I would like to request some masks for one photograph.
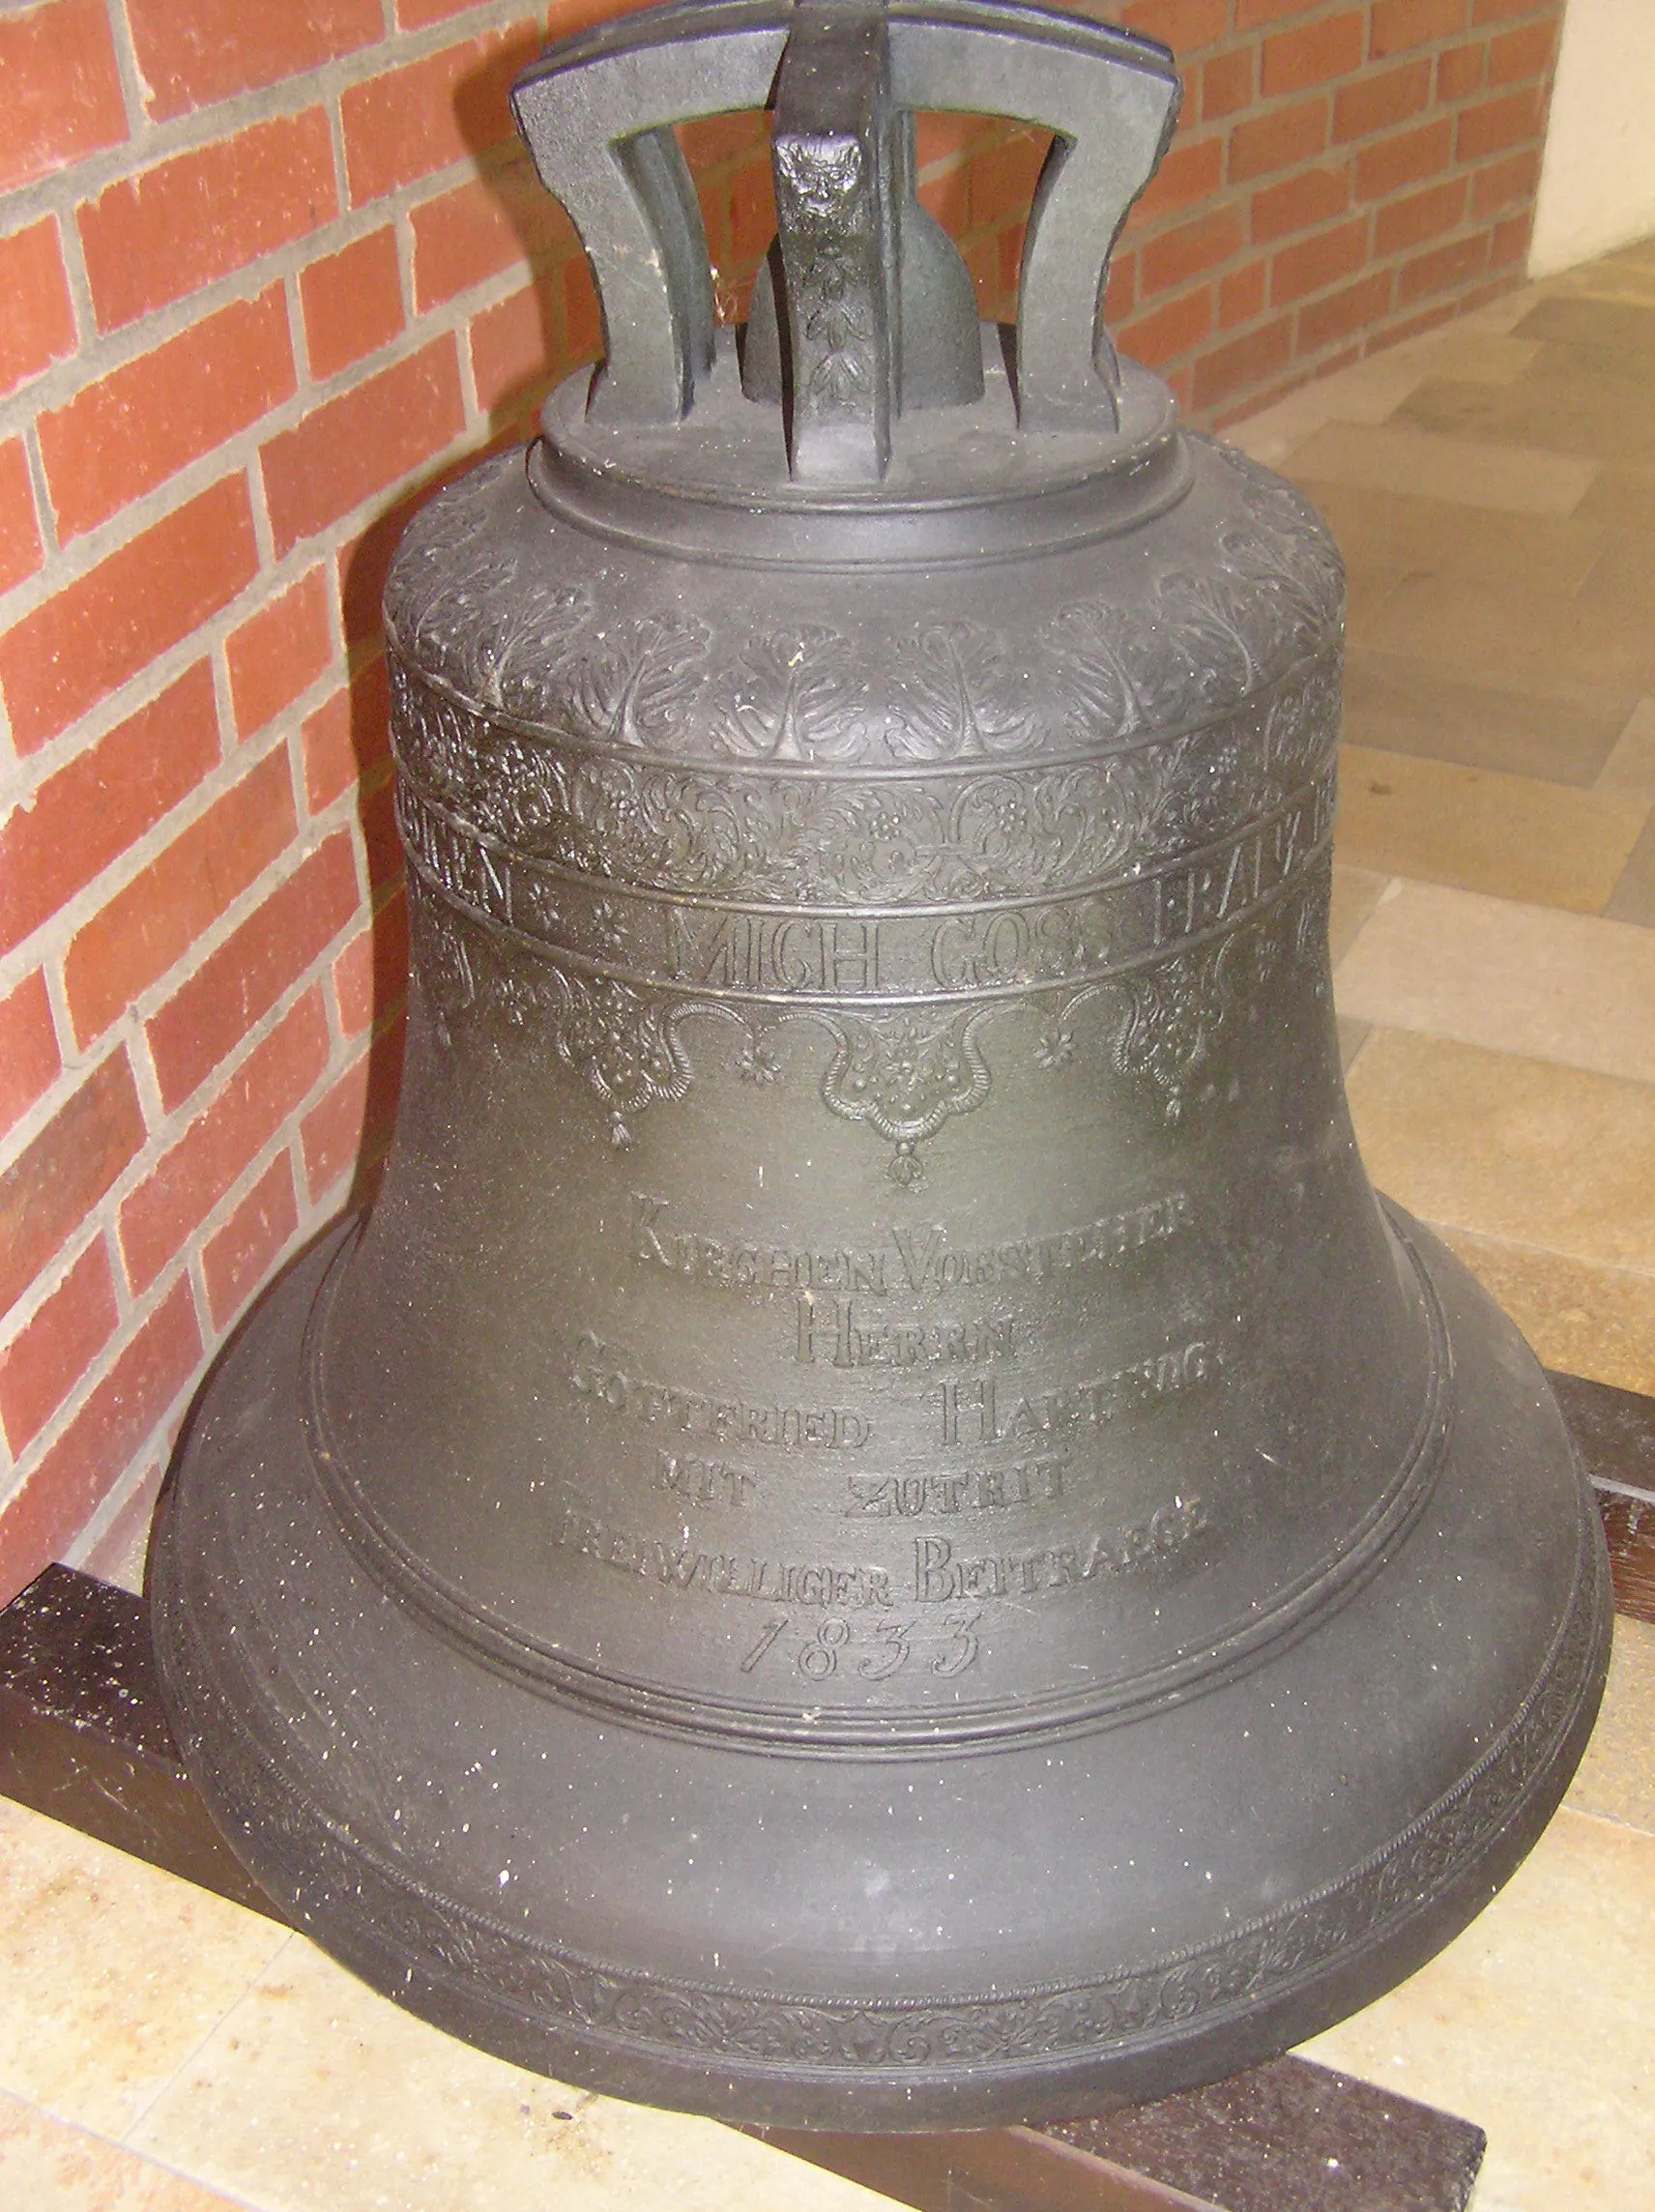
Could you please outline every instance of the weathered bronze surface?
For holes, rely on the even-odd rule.
[[[1296,494],[1225,447],[1182,433],[1164,387],[1116,355],[1095,320],[1107,247],[1172,127],[1176,85],[1162,48],[1064,16],[985,1],[734,5],[659,10],[552,48],[515,96],[535,159],[579,222],[604,297],[608,364],[555,393],[532,450],[492,459],[432,501],[406,536],[386,594],[399,800],[414,912],[409,1055],[396,1141],[378,1203],[313,1251],[258,1310],[202,1402],[159,1533],[153,1581],[163,1679],[181,1742],[228,1836],[290,1914],[401,2002],[513,2058],[621,2093],[798,2127],[973,2126],[1162,2094],[1271,2055],[1408,1972],[1488,1900],[1544,1825],[1584,1743],[1602,1683],[1609,1622],[1602,1539],[1548,1384],[1519,1338],[1437,1243],[1371,1193],[1339,1079],[1325,941],[1343,586],[1334,546]],[[912,201],[912,111],[997,107],[1059,131],[1028,247],[1016,341],[975,327],[948,244]],[[704,246],[671,121],[769,98],[781,234],[741,363],[712,325]]]

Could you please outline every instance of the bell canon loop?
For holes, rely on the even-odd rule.
[[[572,2082],[756,2122],[862,2130],[978,2126],[1153,2097],[1265,2058],[1372,1998],[1447,1941],[1513,1870],[1556,1806],[1596,1713],[1610,1621],[1601,1534],[1556,1407],[1527,1348],[1442,1246],[1369,1187],[1340,1080],[1326,946],[1344,583],[1328,534],[1270,473],[1180,426],[1167,389],[1114,349],[1099,318],[1110,246],[1172,132],[1178,84],[1160,45],[1012,0],[711,0],[654,9],[552,45],[514,89],[526,143],[579,229],[601,297],[606,357],[554,392],[531,449],[492,457],[432,499],[406,533],[385,595],[398,809],[413,911],[408,1056],[394,1142],[375,1203],[315,1245],[255,1310],[200,1401],[157,1527],[151,1583],[164,1691],[192,1772],[237,1851],[295,1921],[387,1994],[473,2042]],[[1005,113],[1054,133],[1027,232],[1016,330],[980,325],[959,253],[915,198],[915,113]],[[770,106],[778,232],[741,333],[717,327],[703,227],[674,124]]]

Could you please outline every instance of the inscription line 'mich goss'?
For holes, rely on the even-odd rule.
[[[1265,910],[1322,858],[1332,830],[1335,781],[1328,768],[1277,811],[1189,859],[1055,897],[1030,896],[973,906],[842,912],[743,906],[683,890],[665,892],[555,869],[484,837],[406,786],[397,793],[398,815],[416,871],[428,887],[480,923],[505,931],[525,949],[632,982],[706,997],[828,1004],[959,997],[989,999],[1103,979],[1240,924]]]

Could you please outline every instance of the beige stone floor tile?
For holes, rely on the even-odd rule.
[[[1610,301],[1583,293],[1540,300],[1516,328],[1516,338],[1542,342],[1578,356],[1599,372],[1620,377],[1655,367],[1655,299]]]
[[[1341,1067],[1348,1073],[1370,1033],[1371,1026],[1340,1015],[1337,1022]]]
[[[1437,663],[1356,643],[1348,654],[1345,667],[1343,726],[1348,741],[1358,744],[1582,787],[1601,787],[1602,771],[1625,726],[1625,701],[1560,698],[1532,688],[1466,681]]]
[[[1391,879],[1381,874],[1335,860],[1332,871],[1332,891],[1329,922],[1330,957],[1337,966],[1379,902]]]
[[[1640,925],[1646,929],[1655,928],[1655,815],[1652,815],[1628,858],[1605,909],[1606,914],[1618,920]]]
[[[1340,861],[1389,875],[1413,876],[1505,897],[1589,913],[1601,911],[1612,892],[1648,814],[1647,802],[1628,795],[1570,789],[1534,779],[1349,743],[1342,753],[1336,850]]]
[[[1336,996],[1341,1012],[1370,1023],[1406,1029],[1655,1084],[1655,930],[1427,883],[1397,881],[1372,910],[1337,970]]]
[[[1655,613],[1655,534],[1646,528],[1621,528],[1606,532],[1603,550],[1580,587],[1577,601],[1592,618],[1601,612],[1625,623],[1636,634],[1647,634]]]
[[[1584,1758],[1565,1801],[1572,1809],[1655,1834],[1655,1626],[1620,1615],[1615,1621],[1610,1674],[1599,1718]]]
[[[1390,594],[1364,629],[1364,645],[1437,665],[1449,675],[1499,687],[1530,687],[1547,695],[1580,698],[1629,713],[1655,675],[1655,600],[1638,613],[1578,596],[1571,597],[1476,582],[1458,576],[1413,575]]]
[[[230,2212],[233,2200],[90,2134],[0,2092],[0,2203],[14,2212]]]
[[[1482,583],[1512,585],[1530,597],[1539,588],[1572,596],[1603,560],[1611,536],[1608,524],[1549,515],[1513,515],[1421,494],[1349,484],[1302,474],[1295,459],[1292,476],[1331,528],[1349,568],[1460,576]]]
[[[1624,792],[1655,800],[1655,696],[1640,699],[1616,739],[1596,778],[1594,789]]]
[[[1577,1812],[1563,1811],[1506,1888],[1454,1943],[1396,1991],[1303,2048],[1308,2055],[1475,2121],[1488,2131],[1489,2149],[1475,2196],[1475,2212],[1638,2212],[1655,2201],[1655,1977],[1643,1969],[1655,1952],[1655,1838]]]
[[[1597,1264],[1540,1248],[1447,1226],[1441,1230],[1446,1241],[1523,1331],[1542,1362],[1553,1368],[1633,1390],[1655,1394],[1655,1275]]]
[[[1566,517],[1575,511],[1599,471],[1597,460],[1540,447],[1498,448],[1477,438],[1435,435],[1419,427],[1391,422],[1373,426],[1327,422],[1290,452],[1287,471],[1296,480],[1314,480],[1464,503],[1514,514]]]
[[[1346,632],[1348,644],[1356,646],[1369,635],[1389,600],[1408,580],[1407,571],[1399,568],[1389,569],[1365,565],[1347,567]]]
[[[1386,432],[1400,436],[1408,430],[1504,449],[1528,449],[1589,462],[1613,454],[1647,460],[1655,454],[1655,408],[1651,408],[1649,382],[1632,366],[1619,375],[1569,348],[1547,345],[1536,364],[1510,385],[1498,387],[1473,381],[1425,378],[1399,407]]]
[[[0,1798],[0,2087],[104,2135],[122,2136],[290,1936],[276,1924],[15,1804]]]
[[[1347,1083],[1352,1118],[1369,1175],[1378,1185],[1425,1220],[1605,1266],[1655,1276],[1655,1089],[1624,1080],[1391,1028],[1373,1030]]]
[[[873,2212],[885,2199],[714,2123],[594,2097],[515,2068],[439,2033],[369,1991],[301,1937],[255,1984],[128,2138],[132,2147],[276,2212],[473,2212],[485,2205],[522,2212]]]
[[[1605,462],[1575,512],[1582,522],[1601,524],[1607,529],[1647,534],[1655,530],[1655,463],[1632,461],[1614,452]]]

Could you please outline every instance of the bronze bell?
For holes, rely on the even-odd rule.
[[[1109,247],[1172,131],[1178,86],[1161,46],[1010,0],[722,0],[656,9],[553,45],[515,88],[520,128],[581,233],[603,299],[607,362],[553,394],[540,438],[445,489],[408,530],[386,593],[399,801],[415,914],[408,1059],[395,1144],[377,1203],[318,1244],[257,1309],[198,1408],[153,1553],[157,1640],[179,1738],[225,1833],[287,1913],[392,1997],[515,2061],[623,2095],[798,2127],[965,2127],[1148,2098],[1264,2058],[1374,1996],[1452,1936],[1513,1870],[1557,1803],[1597,1708],[1609,1635],[1603,1544],[1560,1418],[1534,1358],[1445,1249],[1368,1186],[1339,1078],[1325,939],[1343,611],[1338,555],[1306,505],[1263,469],[1179,428],[1168,391],[1113,350],[1097,316]],[[1016,333],[979,326],[964,266],[913,194],[915,110],[1006,112],[1056,132],[1028,237]],[[779,239],[741,346],[720,331],[676,120],[771,103]]]

